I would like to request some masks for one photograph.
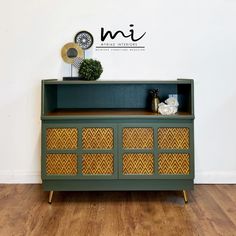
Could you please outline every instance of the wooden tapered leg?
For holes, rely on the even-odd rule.
[[[183,190],[183,192],[184,202],[187,203],[188,201],[187,191],[185,190]]]
[[[53,191],[50,191],[49,194],[49,198],[48,203],[51,204],[52,203]]]

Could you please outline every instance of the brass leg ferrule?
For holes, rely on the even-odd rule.
[[[49,194],[49,198],[48,203],[51,204],[52,203],[53,191],[50,191]]]
[[[183,192],[184,202],[187,203],[188,201],[187,191],[183,190]]]

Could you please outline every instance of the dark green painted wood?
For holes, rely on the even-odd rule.
[[[154,163],[156,158],[154,151],[155,149],[155,147],[151,149],[124,149],[122,143],[123,145],[122,138],[122,133],[124,128],[152,128],[155,135],[154,125],[153,123],[149,124],[143,123],[123,123],[119,125],[119,135],[118,135],[120,151],[119,154],[119,179],[153,179],[157,178],[156,170],[152,175],[140,175],[142,174],[136,175],[127,175],[123,174],[123,155],[126,153],[149,153],[153,154],[154,158]],[[154,143],[155,145],[155,141],[154,139]]]
[[[57,85],[58,93],[58,108],[104,108],[120,108],[124,109],[131,108],[136,108],[147,109],[151,110],[151,97],[149,91],[152,89],[158,88],[160,92],[159,93],[160,99],[163,101],[168,98],[168,94],[177,94],[177,88],[175,84],[171,84],[167,86],[163,84],[144,84],[92,84],[66,85]]]
[[[193,132],[192,128],[193,128],[191,124],[187,124],[171,123],[173,124],[165,123],[154,123],[150,124],[142,123],[126,123],[119,125],[119,142],[118,146],[120,147],[119,155],[118,153],[119,159],[119,178],[122,179],[178,179],[192,179],[194,176],[194,154],[192,150],[193,150]],[[190,155],[190,174],[188,175],[162,175],[158,174],[158,154],[160,153],[189,153]],[[124,153],[153,153],[154,155],[154,174],[152,175],[123,175],[122,170],[122,157]],[[190,132],[190,148],[188,149],[159,149],[157,146],[157,129],[162,127],[173,128],[189,128]],[[130,128],[128,127],[133,128],[143,128],[147,127],[148,128],[152,128],[154,131],[154,149],[123,149],[122,146],[122,132],[123,128]]]
[[[152,180],[146,179],[148,180],[47,180],[43,181],[43,187],[45,191],[52,191],[50,190],[57,191],[137,191],[141,190],[145,191],[164,190],[189,190],[194,188],[193,180],[178,180],[174,179],[170,180]]]
[[[104,123],[102,124],[92,123],[94,124],[88,123],[83,123],[78,126],[79,130],[79,143],[77,153],[78,151],[79,159],[79,163],[78,176],[77,174],[78,179],[117,179],[118,177],[117,150],[117,125],[115,124]],[[87,154],[85,153],[97,154],[108,153],[113,154],[114,162],[113,168],[114,172],[112,175],[83,175],[82,172],[82,154]],[[82,146],[82,129],[85,128],[112,128],[114,137],[113,142],[113,149],[87,149],[83,149]]]
[[[110,80],[111,81],[107,80],[87,81],[83,80],[71,81],[65,81],[53,79],[45,80],[44,81],[45,84],[154,84],[152,83],[161,84],[187,84],[191,83],[192,79],[185,79],[179,78],[181,79],[173,80],[133,80],[116,80],[118,81]]]
[[[191,101],[192,93],[192,80],[179,80],[177,81],[140,81],[136,82],[128,81],[111,82],[105,81],[97,81],[93,82],[81,81],[43,81],[42,84],[43,97],[42,112],[42,118],[45,119],[48,112],[58,109],[77,109],[88,108],[92,109],[105,108],[120,108],[124,109],[127,108],[132,109],[136,108],[148,110],[151,110],[151,98],[149,94],[149,90],[156,88],[160,89],[159,95],[162,102],[168,97],[168,94],[178,94],[180,102],[179,111],[187,112],[193,117],[193,109]]]
[[[111,123],[115,124],[132,123],[144,123],[148,124],[151,123],[153,124],[154,122],[158,124],[164,123],[167,124],[171,125],[172,124],[192,124],[193,122],[193,120],[189,119],[163,119],[159,120],[157,119],[137,118],[127,118],[127,117],[123,119],[114,118],[114,119],[107,118],[103,118],[97,119],[93,117],[95,116],[91,116],[91,117],[86,119],[80,118],[73,119],[73,123],[71,119],[66,119],[66,117],[65,116],[63,120],[61,119],[59,120],[55,119],[51,119],[43,120],[43,124],[53,125],[56,124],[68,124],[91,123],[95,123],[95,120],[97,124]]]
[[[43,116],[47,114],[49,112],[56,109],[57,107],[57,85],[47,85],[46,87],[44,81],[42,81],[41,91],[42,95],[41,110],[41,116]]]
[[[66,81],[48,80],[42,81],[42,110],[41,114],[42,124],[42,156],[41,160],[42,172],[42,179],[45,190],[109,190],[175,190],[190,189],[193,187],[194,169],[194,132],[193,128],[194,112],[194,104],[193,100],[194,93],[193,80],[185,80],[181,79],[176,81],[96,81],[91,82],[83,81]],[[147,93],[150,88],[161,88],[162,92],[162,98],[166,98],[168,93],[178,93],[180,105],[179,109],[189,113],[189,115],[177,115],[171,116],[151,115],[107,115],[81,116],[77,115],[73,116],[51,116],[47,115],[48,112],[58,108],[75,108],[86,107],[105,108],[109,107],[114,108],[140,108],[149,109]],[[188,127],[190,130],[190,150],[160,150],[157,146],[157,131],[159,127]],[[150,152],[154,154],[154,162],[155,172],[152,176],[140,175],[124,176],[122,173],[122,154],[126,152]],[[114,174],[109,176],[83,176],[81,173],[82,164],[81,155],[84,153],[110,153],[114,154]],[[111,150],[82,150],[82,127],[112,127],[114,131],[114,148]],[[154,129],[154,148],[150,150],[122,150],[122,127],[150,127]],[[79,133],[78,149],[74,150],[46,150],[46,127],[60,128],[71,127],[77,128]],[[78,175],[72,176],[58,175],[46,176],[46,153],[76,153],[78,156]],[[158,153],[189,153],[191,157],[190,160],[190,175],[158,175]]]
[[[153,123],[149,124],[143,123],[126,123],[118,125],[114,124],[80,123],[68,124],[44,124],[43,127],[42,154],[42,178],[45,179],[87,179],[113,179],[117,178],[122,179],[174,179],[192,179],[194,176],[194,163],[193,140],[193,128],[191,124],[182,124],[176,123],[172,124],[166,123]],[[102,127],[113,128],[114,132],[114,148],[111,150],[82,150],[82,127]],[[159,127],[186,127],[190,129],[190,149],[186,150],[187,149],[158,149],[157,144],[157,131]],[[82,166],[81,155],[84,153],[112,153],[114,156],[114,175],[99,175],[93,176],[85,175],[87,176],[82,175]],[[69,176],[67,175],[46,175],[46,168],[45,164],[46,160],[46,153],[76,153],[78,156],[78,175]],[[50,128],[67,128],[65,127],[77,128],[79,136],[78,141],[78,149],[74,150],[46,150],[46,128]],[[122,175],[122,157],[124,153],[154,153],[154,160],[155,170],[153,175]],[[157,169],[158,171],[158,153],[190,153],[190,170],[191,170],[189,175],[159,175]],[[154,149],[122,149],[122,129],[126,127],[148,127],[153,128],[154,132]]]
[[[178,122],[182,120],[185,122],[188,120],[193,120],[195,116],[191,115],[174,115],[168,116],[158,115],[154,116],[146,115],[102,115],[86,116],[88,115],[80,116],[73,116],[67,115],[69,116],[41,116],[42,121],[43,120],[51,120],[54,122],[59,120],[59,122],[69,122],[64,120],[74,120],[73,122],[81,120],[83,120],[83,122],[94,122],[95,119],[97,123],[98,122],[105,122],[103,121],[118,122],[127,122],[131,119],[136,122],[143,122],[145,119],[145,122],[163,121],[168,122],[169,119],[171,123],[172,122]]]
[[[113,179],[118,178],[118,171],[117,148],[117,125],[111,124],[85,124],[87,123],[79,124],[64,124],[56,123],[54,124],[43,124],[42,133],[42,160],[41,167],[42,179],[98,179]],[[76,128],[78,131],[78,148],[72,150],[68,149],[64,150],[46,150],[46,128]],[[109,153],[113,154],[114,158],[114,171],[113,175],[82,175],[82,154],[88,153],[95,154],[104,153]],[[71,154],[71,153],[79,155],[78,156],[77,162],[78,166],[78,175],[46,175],[46,155],[47,153],[51,154],[55,153],[56,154],[62,154],[66,153]],[[91,149],[82,149],[82,128],[100,128],[98,127],[112,128],[114,133],[114,141],[113,145],[114,145],[113,149],[95,149],[97,150]]]

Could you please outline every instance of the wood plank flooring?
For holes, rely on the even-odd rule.
[[[196,185],[193,191],[188,192],[189,200],[189,204],[184,204],[182,192],[169,192],[165,191],[157,192],[54,192],[53,201],[51,205],[47,203],[48,197],[48,193],[43,191],[41,185],[0,185],[0,236],[36,235],[43,236],[65,235],[70,236],[76,235],[83,236],[147,236],[151,235],[156,236],[192,236],[190,235],[211,236],[219,235],[226,236],[236,236],[236,185]]]

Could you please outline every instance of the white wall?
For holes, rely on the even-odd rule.
[[[1,83],[0,102],[1,119],[0,126],[0,182],[4,183],[11,182],[40,182],[40,80],[48,78],[60,78],[65,75],[69,75],[70,67],[62,62],[60,55],[60,49],[66,43],[73,40],[73,36],[80,30],[85,29],[93,33],[95,40],[99,40],[100,26],[115,30],[119,29],[128,30],[130,22],[134,24],[138,33],[147,32],[142,42],[146,45],[146,51],[128,53],[116,52],[89,52],[103,63],[104,72],[100,80],[139,79],[163,79],[190,78],[195,79],[195,145],[196,183],[236,183],[236,165],[235,142],[236,126],[234,119],[236,115],[235,107],[236,95],[236,0],[157,0],[142,1],[134,0],[101,0],[97,1],[65,0],[10,0],[1,2],[0,15],[0,79]]]

